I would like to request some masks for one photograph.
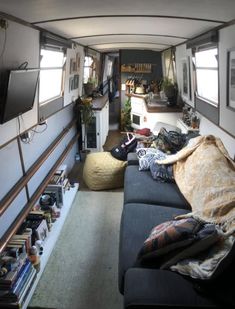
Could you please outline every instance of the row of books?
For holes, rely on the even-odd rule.
[[[51,205],[40,205],[40,198],[38,204],[34,206],[32,210],[28,215],[15,235],[11,239],[6,246],[4,251],[0,255],[0,308],[11,309],[18,308],[22,308],[34,283],[36,276],[40,269],[40,256],[43,252],[43,243],[47,237],[55,221],[60,217],[60,210],[55,203]],[[55,187],[60,186],[64,191],[65,187],[65,184],[69,183],[66,177],[66,166],[61,166],[52,179],[50,184],[53,188],[53,182]]]
[[[31,287],[33,284],[36,277],[37,271],[34,267],[29,258],[25,250],[16,257],[11,256],[12,250],[11,252],[11,248],[4,251],[1,257],[1,263],[5,262],[4,267],[1,268],[2,273],[5,267],[6,272],[5,276],[0,277],[0,308],[21,308],[26,299]]]

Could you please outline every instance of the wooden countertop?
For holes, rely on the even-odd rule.
[[[108,99],[108,94],[105,95],[97,98],[94,98],[92,101],[92,109],[94,110],[98,110],[98,111],[103,109]]]
[[[149,106],[145,101],[146,108],[148,113],[167,113],[178,112],[178,113],[182,112],[182,108],[178,106],[171,106],[173,107],[167,106]]]
[[[147,104],[145,96],[147,95],[130,94],[126,94],[126,96],[131,97],[142,98],[144,100],[147,112],[150,113],[167,113],[178,112],[182,112],[182,107],[176,105],[171,107],[166,105],[158,106],[151,106],[148,104]]]

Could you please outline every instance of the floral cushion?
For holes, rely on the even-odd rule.
[[[161,151],[157,149],[151,148],[140,148],[136,151],[139,159],[139,170],[141,171],[150,169],[150,165],[156,160],[158,160],[165,159],[167,155]]]

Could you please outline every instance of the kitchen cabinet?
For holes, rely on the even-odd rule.
[[[103,151],[103,146],[105,143],[108,134],[109,128],[109,101],[110,100],[106,99],[104,104],[101,105],[101,108],[97,108],[97,104],[93,111],[94,113],[92,120],[87,129],[87,135],[85,141],[85,148],[93,152],[96,152]],[[83,135],[84,133],[84,127],[83,129]]]

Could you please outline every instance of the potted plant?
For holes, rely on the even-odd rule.
[[[97,85],[97,79],[96,77],[94,78],[89,77],[87,83],[85,83],[83,84],[84,88],[84,91],[85,95],[90,96],[92,95],[94,90],[96,89]]]
[[[166,77],[164,77],[161,82],[160,84],[160,88],[163,92],[164,90],[165,95],[168,99],[169,105],[172,106],[176,105],[177,101],[177,92],[178,94],[177,84],[173,82],[170,78]]]
[[[130,131],[132,130],[131,123],[131,100],[129,97],[125,102],[123,109],[121,111],[121,130],[124,131]]]

